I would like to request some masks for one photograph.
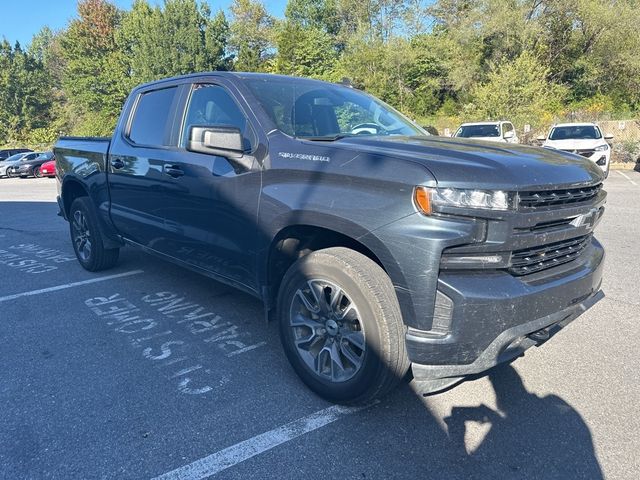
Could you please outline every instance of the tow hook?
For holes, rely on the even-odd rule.
[[[550,335],[549,330],[548,328],[544,328],[537,331],[531,333],[527,335],[529,338],[539,343],[542,343],[549,339]]]

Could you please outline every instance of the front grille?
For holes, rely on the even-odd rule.
[[[590,242],[592,234],[542,246],[515,251],[511,255],[511,266],[509,270],[512,274],[520,276],[537,272],[573,261],[586,249]]]
[[[584,157],[590,157],[595,153],[595,149],[563,149],[563,151],[580,155]]]
[[[556,190],[520,192],[519,197],[518,205],[520,209],[527,209],[580,203],[589,201],[598,195],[602,187],[602,183],[592,186],[579,188]]]

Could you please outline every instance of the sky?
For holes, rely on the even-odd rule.
[[[43,26],[47,25],[54,31],[64,28],[70,20],[76,16],[77,0],[0,0],[0,39],[5,38],[13,45],[18,40],[23,47],[29,44],[33,35],[39,31]],[[271,14],[278,17],[282,17],[287,0],[271,0],[264,2]],[[232,0],[208,0],[213,14],[219,9],[227,10]],[[134,0],[112,0],[117,6],[123,9],[129,9]],[[150,0],[149,3],[162,3],[158,0]]]

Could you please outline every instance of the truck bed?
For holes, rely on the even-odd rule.
[[[109,137],[61,137],[56,144],[55,149],[56,158],[60,160],[64,157],[67,161],[58,162],[63,171],[66,169],[74,170],[74,167],[79,168],[87,169],[85,173],[89,173],[97,171],[102,172],[106,172],[106,164],[109,147],[111,140]]]

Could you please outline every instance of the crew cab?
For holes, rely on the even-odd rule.
[[[311,389],[331,401],[356,404],[380,396],[397,384],[411,367],[417,390],[431,394],[538,346],[602,298],[603,247],[592,234],[604,211],[603,173],[595,164],[578,156],[541,148],[434,137],[379,100],[353,88],[308,79],[262,74],[218,72],[181,76],[138,86],[128,97],[112,138],[61,137],[55,147],[60,215],[69,221],[71,238],[79,263],[92,272],[115,266],[121,246],[130,245],[248,292],[264,302],[266,317],[277,320],[283,348],[294,370]]]

